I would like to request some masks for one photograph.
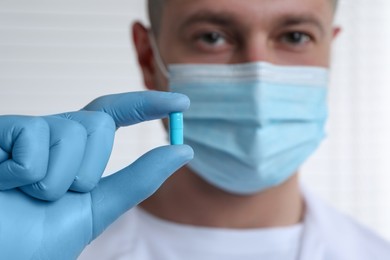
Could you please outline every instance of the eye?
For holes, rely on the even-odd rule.
[[[230,56],[233,52],[237,46],[237,36],[231,29],[227,28],[222,28],[218,26],[210,24],[200,24],[187,29],[185,40],[187,40],[187,45],[190,51],[199,55],[203,54],[208,55],[207,59],[216,59],[216,56],[211,57],[211,55],[217,55],[220,59],[223,55]]]
[[[309,43],[313,40],[311,36],[305,33],[301,32],[291,32],[287,33],[286,32],[283,36],[282,34],[281,40],[284,44],[285,43],[292,45],[303,45]]]
[[[204,33],[199,36],[199,40],[206,44],[214,46],[219,46],[226,43],[226,40],[224,36],[217,32],[207,32],[209,33]]]

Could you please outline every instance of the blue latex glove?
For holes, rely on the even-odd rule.
[[[107,96],[95,100],[82,111],[47,117],[0,116],[0,259],[76,259],[83,249],[89,243],[122,214],[152,194],[169,176],[194,157],[192,149],[186,145],[159,147],[147,153],[129,166],[110,176],[101,178],[104,169],[111,151],[115,129],[119,127],[154,119],[166,117],[170,112],[186,110],[190,104],[188,98],[179,94],[155,92],[136,92],[132,93]],[[70,191],[68,189],[80,191],[92,191],[83,193]]]

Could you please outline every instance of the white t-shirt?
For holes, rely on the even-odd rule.
[[[157,218],[138,208],[129,211],[111,226],[83,252],[79,259],[84,260],[168,260],[211,260],[250,260],[254,259],[281,260],[345,260],[390,259],[390,244],[372,232],[349,217],[333,209],[306,189],[302,189],[306,204],[306,212],[303,224],[284,228],[257,229],[239,230],[198,227],[169,222]]]
[[[282,228],[254,229],[231,229],[199,227],[174,223],[157,218],[139,208],[135,208],[129,212],[86,249],[79,259],[83,260],[102,259],[122,260],[126,259],[147,260],[217,260],[221,259],[226,260],[257,260],[261,259],[274,260],[297,260],[302,242],[303,224]]]

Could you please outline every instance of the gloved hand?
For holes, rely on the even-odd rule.
[[[148,120],[166,117],[170,112],[186,110],[189,105],[189,99],[179,94],[155,92],[137,92],[107,96],[95,100],[81,111],[46,117],[0,116],[0,259],[76,259],[86,245],[98,236],[109,225],[123,213],[149,196],[176,170],[193,158],[193,150],[186,145],[178,146],[168,146],[157,148],[147,153],[129,166],[110,176],[100,178],[111,152],[115,129],[119,127],[129,125]],[[68,188],[85,193],[68,191]]]

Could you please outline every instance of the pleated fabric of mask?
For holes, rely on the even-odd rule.
[[[208,182],[228,192],[240,194],[251,194],[281,184],[294,174],[299,167],[316,149],[325,135],[324,128],[327,116],[327,99],[328,69],[319,67],[299,66],[279,66],[262,62],[230,65],[180,64],[168,66],[170,91],[186,94],[191,99],[191,107],[184,115],[184,138],[186,143],[192,146],[195,152],[195,158],[188,164],[192,170]]]

